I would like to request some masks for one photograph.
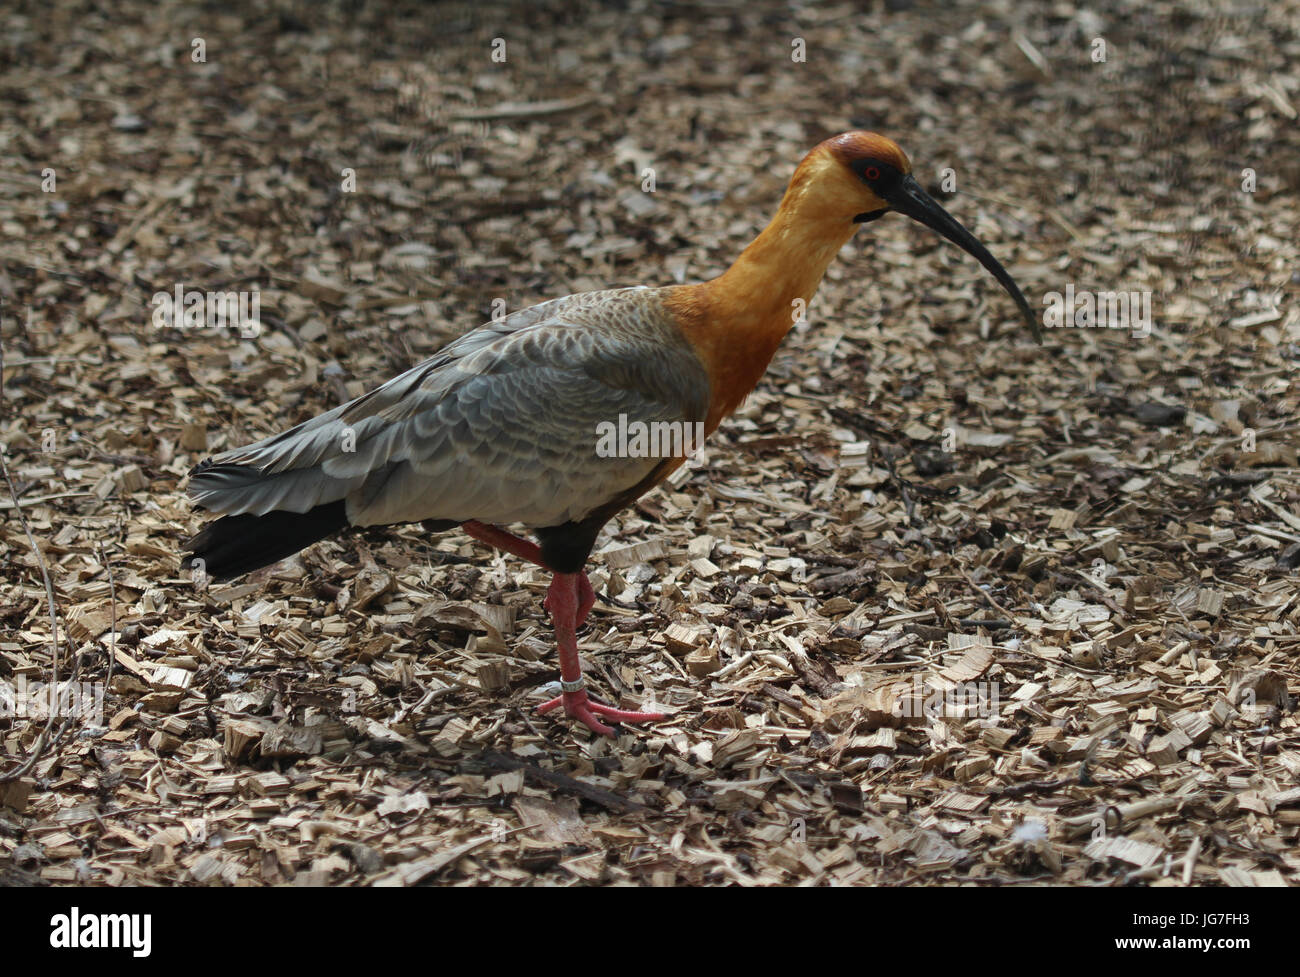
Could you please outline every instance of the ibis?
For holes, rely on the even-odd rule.
[[[694,439],[674,439],[667,451],[597,451],[599,432],[613,424],[672,425],[709,435],[754,389],[784,337],[816,291],[830,262],[862,225],[897,211],[932,229],[976,258],[1009,293],[1035,337],[1040,336],[1034,312],[1005,268],[919,185],[903,152],[888,137],[851,130],[813,147],[796,168],[774,217],[722,275],[704,283],[596,291],[557,298],[484,324],[374,390],[277,435],[206,459],[191,471],[188,494],[195,506],[221,516],[186,543],[186,564],[217,580],[231,579],[283,559],[317,541],[350,528],[421,522],[433,533],[455,529],[546,570],[552,575],[544,603],[553,623],[560,667],[560,694],[539,707],[542,713],[559,708],[598,734],[613,735],[612,724],[663,719],[662,713],[619,709],[587,694],[576,637],[596,599],[584,568],[601,528],[614,515],[657,486],[686,460]]]

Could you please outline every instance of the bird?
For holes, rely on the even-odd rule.
[[[428,359],[363,395],[274,436],[205,459],[191,470],[187,493],[195,507],[220,516],[186,543],[183,567],[222,582],[249,573],[350,528],[421,522],[430,533],[456,529],[552,574],[543,605],[551,617],[560,665],[560,694],[538,707],[543,714],[558,709],[600,735],[613,736],[618,724],[661,721],[663,712],[621,710],[588,694],[576,640],[596,598],[584,568],[601,529],[610,518],[665,480],[696,448],[691,438],[660,438],[655,450],[595,450],[614,423],[711,435],[756,387],[781,342],[812,299],[830,263],[860,227],[895,211],[921,223],[972,255],[1008,292],[1037,341],[1042,342],[1036,316],[1011,276],[974,236],[919,186],[908,158],[892,139],[857,129],[822,140],[797,164],[774,217],[723,274],[708,281],[658,287],[638,286],[568,295],[498,317],[457,338]]]

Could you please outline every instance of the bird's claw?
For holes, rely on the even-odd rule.
[[[562,706],[568,716],[578,719],[594,732],[611,738],[616,734],[613,728],[603,723],[596,716],[601,716],[615,723],[655,721],[666,718],[665,714],[654,712],[638,712],[622,710],[590,699],[584,688],[574,692],[565,692],[539,706],[538,713],[545,713]]]

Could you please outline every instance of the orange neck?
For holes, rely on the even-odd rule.
[[[725,273],[710,282],[673,288],[665,302],[704,364],[712,380],[713,394],[705,429],[710,432],[739,405],[758,382],[787,332],[804,314],[831,261],[858,228],[839,211],[831,211],[796,174],[775,217]]]

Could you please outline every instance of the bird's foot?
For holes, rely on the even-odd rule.
[[[563,706],[566,714],[581,721],[590,729],[598,734],[611,737],[615,735],[614,729],[600,721],[599,716],[615,723],[655,721],[666,718],[665,714],[654,712],[638,712],[621,710],[600,702],[590,699],[585,689],[580,688],[575,691],[567,691],[539,706],[537,711],[542,714]]]

